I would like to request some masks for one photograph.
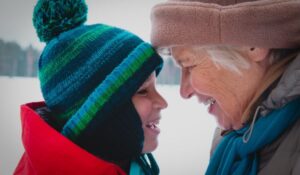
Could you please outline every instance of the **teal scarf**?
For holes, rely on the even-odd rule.
[[[257,174],[258,161],[257,152],[258,150],[262,149],[265,145],[269,144],[277,138],[298,119],[300,118],[300,99],[296,99],[298,100],[294,100],[283,107],[277,110],[273,111],[264,117],[260,117],[255,124],[253,130],[252,134],[247,143],[243,143],[243,137],[249,129],[249,125],[242,128],[242,129],[231,132],[223,138],[218,146],[214,152],[209,163],[206,173],[206,175],[253,175]]]
[[[129,175],[158,175],[159,173],[159,168],[152,154],[151,153],[147,153],[142,155],[135,160],[131,162],[130,168],[130,172]]]

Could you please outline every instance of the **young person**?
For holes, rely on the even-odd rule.
[[[21,115],[23,131],[22,136],[25,152],[16,169],[14,174],[39,174],[44,175],[51,174],[87,174],[91,175],[135,174],[155,175],[159,173],[159,169],[151,153],[158,145],[157,137],[160,131],[158,127],[161,110],[167,107],[167,103],[156,90],[155,83],[156,77],[162,67],[163,61],[151,46],[132,33],[119,28],[102,24],[84,25],[87,14],[87,6],[83,0],[40,0],[35,7],[33,17],[33,23],[40,40],[47,43],[39,60],[39,77],[41,89],[45,102],[29,103],[21,106]]]

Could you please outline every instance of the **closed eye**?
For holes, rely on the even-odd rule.
[[[189,72],[193,70],[192,69],[196,67],[196,65],[193,65],[185,67]]]
[[[140,89],[142,90],[138,90],[137,93],[137,94],[141,95],[145,96],[143,95],[147,95],[148,91],[145,89]]]

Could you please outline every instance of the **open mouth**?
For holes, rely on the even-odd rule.
[[[211,97],[207,99],[202,103],[205,105],[209,105],[208,108],[208,112],[211,113],[213,109],[213,106],[216,102],[217,101],[213,98]]]
[[[158,128],[159,123],[159,119],[157,119],[157,120],[149,122],[145,125],[148,129],[156,133],[159,133],[160,131],[159,126]]]

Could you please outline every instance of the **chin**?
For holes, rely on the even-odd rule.
[[[216,119],[218,127],[223,130],[236,130],[240,129],[242,125],[240,125],[240,122],[234,121],[223,113],[218,113],[218,115],[214,115]]]
[[[218,122],[218,127],[223,130],[238,130],[243,126],[239,124],[235,124],[225,123],[223,122],[222,124],[219,120]]]
[[[222,130],[230,130],[232,128],[228,127],[218,124],[218,127]]]
[[[157,141],[152,143],[146,144],[145,144],[143,148],[142,153],[149,153],[154,151],[158,146],[158,142]]]
[[[223,121],[219,121],[221,120],[218,118],[217,119],[217,124],[220,129],[225,130],[231,130],[232,128],[232,126],[230,124]]]

